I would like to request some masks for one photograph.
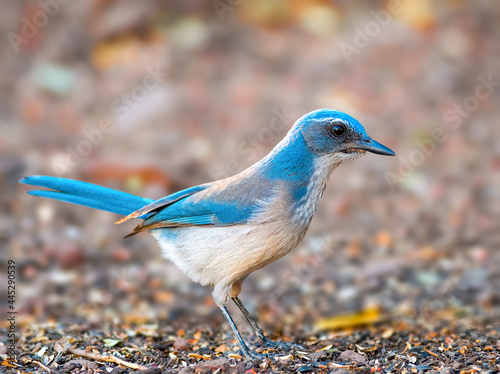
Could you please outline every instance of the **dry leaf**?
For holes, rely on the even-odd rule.
[[[383,318],[379,312],[378,308],[370,308],[358,313],[353,314],[339,315],[334,317],[323,319],[317,322],[314,326],[314,331],[334,330],[339,329],[344,329],[359,326],[372,324],[381,320]]]

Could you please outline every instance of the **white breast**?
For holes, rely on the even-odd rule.
[[[277,195],[271,200],[262,202],[261,208],[247,224],[222,227],[212,226],[196,226],[150,230],[161,246],[163,257],[171,261],[182,271],[194,281],[204,285],[215,285],[214,298],[217,304],[224,304],[229,296],[230,290],[233,285],[238,284],[250,273],[284,256],[301,241],[308,227],[302,227],[293,222],[287,212],[291,209],[289,203]]]
[[[151,230],[152,234],[158,241],[162,249],[162,256],[171,261],[182,271],[194,281],[203,285],[219,283],[225,276],[225,272],[230,269],[241,254],[248,251],[255,241],[254,235],[250,235],[252,227],[244,225],[226,227],[206,226],[197,226],[174,228]]]

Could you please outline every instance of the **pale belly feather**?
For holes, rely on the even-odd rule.
[[[206,226],[196,226],[151,230],[152,235],[156,238],[162,248],[162,256],[171,261],[182,271],[194,281],[204,285],[214,285],[214,297],[217,304],[224,304],[229,296],[233,285],[239,286],[245,277],[254,271],[282,257],[291,251],[300,241],[305,233],[306,229],[299,230],[295,229],[291,230],[274,222],[267,223],[238,225],[224,227]]]

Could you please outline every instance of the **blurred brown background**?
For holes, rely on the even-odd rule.
[[[321,106],[341,109],[359,119],[371,136],[395,150],[399,157],[385,158],[371,155],[338,169],[333,175],[308,234],[301,246],[287,257],[247,278],[241,297],[268,327],[307,331],[321,318],[374,308],[395,318],[403,315],[428,319],[448,313],[454,319],[480,315],[496,319],[500,298],[500,149],[498,120],[500,112],[500,9],[495,1],[399,1],[397,9],[385,1],[256,0],[176,1],[9,1],[0,12],[0,263],[13,259],[17,262],[17,308],[21,322],[121,319],[132,321],[223,321],[211,299],[211,289],[194,284],[171,264],[161,259],[155,241],[146,234],[123,240],[135,223],[113,226],[119,216],[78,206],[30,197],[17,179],[30,174],[58,175],[92,182],[157,199],[179,189],[237,173],[261,158],[280,140],[298,117]],[[6,289],[1,289],[1,309],[7,308]],[[4,279],[7,267],[2,264],[0,272]]]

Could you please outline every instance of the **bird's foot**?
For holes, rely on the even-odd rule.
[[[293,343],[279,342],[272,340],[265,336],[260,336],[259,339],[260,345],[263,347],[268,348],[285,351],[287,352],[295,350],[302,350],[306,349],[303,346],[296,344]]]
[[[274,351],[286,351],[288,354],[288,351],[293,350],[296,346],[285,343],[275,342],[271,340],[266,338],[268,341],[267,345],[261,344],[262,348],[257,348],[257,350],[251,350],[245,343],[245,346],[240,346],[240,350],[245,358],[248,360],[261,360],[269,358],[273,358],[276,359],[288,357],[290,355],[281,353]],[[268,351],[268,349],[272,351]],[[265,352],[267,353],[260,353]]]
[[[269,358],[269,355],[261,353],[259,353],[246,347],[246,348],[241,349],[243,355],[246,359],[250,361],[253,360],[263,360]]]

